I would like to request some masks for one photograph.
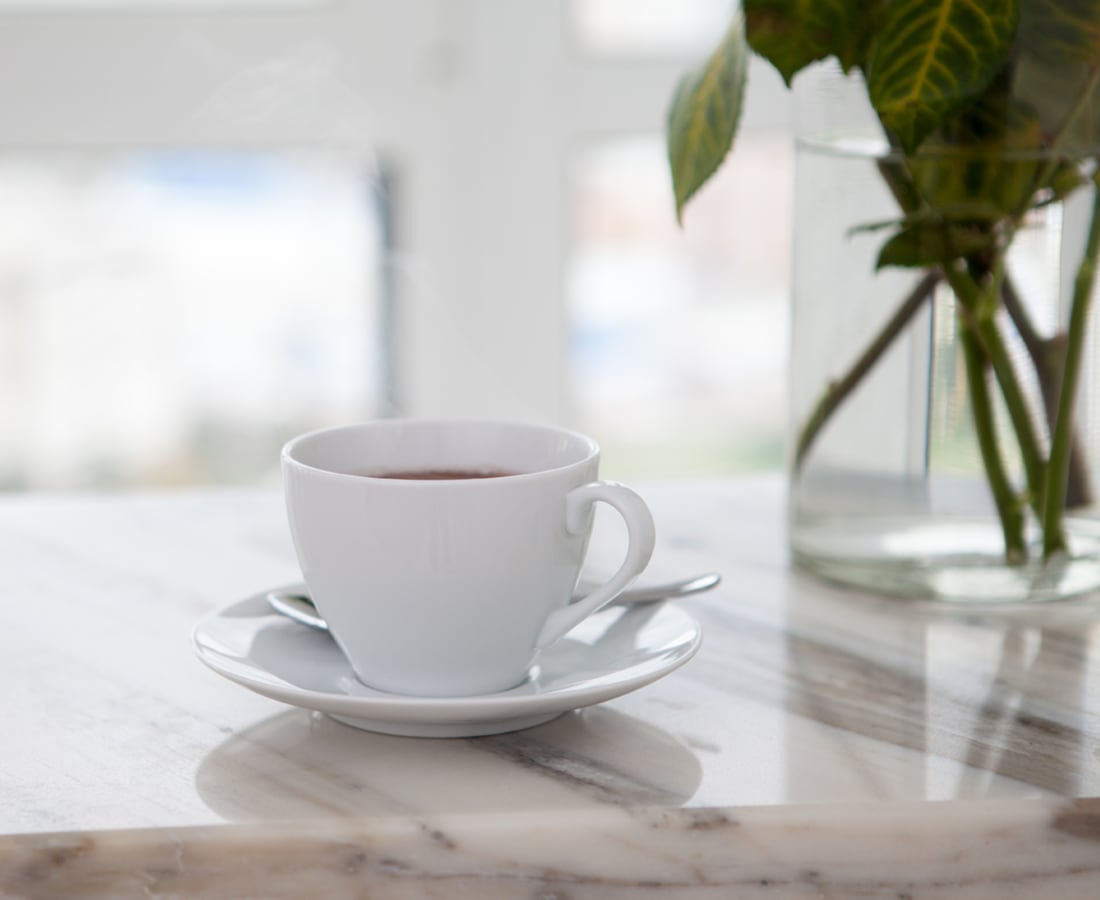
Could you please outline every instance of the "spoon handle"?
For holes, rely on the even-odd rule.
[[[718,585],[722,577],[716,572],[701,574],[689,579],[682,579],[666,583],[637,586],[623,591],[607,605],[628,605],[654,602],[686,596],[707,591]],[[577,587],[582,593],[585,586],[583,582]]]
[[[698,593],[712,589],[722,580],[718,573],[705,573],[690,579],[629,589],[623,592],[610,602],[608,606],[619,605],[645,604]],[[265,598],[273,610],[299,623],[315,629],[328,631],[327,624],[310,599],[303,585],[268,591]]]

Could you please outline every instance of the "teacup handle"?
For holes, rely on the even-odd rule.
[[[590,509],[597,502],[606,502],[619,512],[626,524],[628,545],[623,563],[609,580],[580,599],[552,612],[538,635],[536,647],[540,649],[554,642],[590,615],[605,605],[626,588],[649,563],[655,543],[655,527],[650,511],[640,496],[629,488],[619,483],[602,481],[588,484],[574,489],[566,497],[566,527],[572,534],[583,533],[588,526]]]

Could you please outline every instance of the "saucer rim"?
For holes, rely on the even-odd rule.
[[[480,695],[453,697],[425,697],[390,693],[363,686],[374,693],[368,696],[314,690],[293,684],[248,659],[224,651],[203,640],[209,624],[231,612],[253,606],[257,611],[257,629],[268,627],[305,628],[272,611],[265,601],[266,590],[228,604],[204,616],[191,630],[192,648],[199,660],[214,672],[258,694],[283,703],[335,715],[376,722],[440,724],[486,723],[582,708],[627,694],[662,678],[693,658],[702,644],[702,629],[698,620],[679,607],[663,603],[652,615],[677,619],[685,636],[664,650],[656,651],[647,668],[631,677],[611,678],[601,685],[599,677],[532,694],[513,694],[509,691]],[[624,673],[643,665],[639,663],[619,670]],[[265,680],[250,676],[249,672],[263,673]],[[318,638],[331,641],[329,636],[317,631]],[[350,665],[346,663],[349,677],[354,678]]]

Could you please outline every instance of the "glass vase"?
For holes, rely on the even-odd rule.
[[[980,372],[977,389],[965,355],[965,323],[958,297],[939,268],[877,266],[887,223],[898,220],[898,204],[887,176],[898,161],[854,100],[863,88],[835,75],[810,85],[799,100],[802,119],[797,151],[791,366],[790,540],[795,563],[829,580],[896,596],[966,603],[1013,603],[1056,600],[1100,587],[1100,532],[1094,476],[1100,469],[1100,388],[1096,316],[1088,320],[1076,393],[1063,523],[1065,546],[1052,554],[1044,549],[1041,508],[1029,502],[1027,479],[1008,408],[993,372]],[[1027,212],[1008,248],[995,318],[1041,453],[1048,453],[1061,391],[1061,364],[1077,269],[1084,246],[1092,200],[1089,189]],[[974,389],[987,391],[991,433],[1023,519],[1024,547],[1010,553],[975,419]]]

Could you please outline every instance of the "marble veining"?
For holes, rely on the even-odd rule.
[[[9,587],[0,656],[0,897],[391,897],[461,896],[555,898],[659,896],[822,898],[1094,898],[1100,896],[1100,608],[1095,596],[1024,612],[951,612],[833,589],[789,569],[783,536],[781,483],[776,479],[655,485],[643,490],[656,515],[660,537],[652,578],[718,569],[725,579],[717,591],[682,602],[704,626],[704,648],[684,667],[640,690],[525,731],[482,738],[437,740],[376,735],[252,694],[206,670],[191,654],[188,637],[195,620],[258,590],[298,578],[280,499],[275,491],[218,491],[102,496],[35,495],[0,499],[0,560]],[[593,546],[593,569],[611,566],[618,538],[605,531]]]
[[[969,802],[911,807],[688,809],[609,807],[583,812],[554,812],[310,822],[308,828],[283,825],[205,827],[13,837],[0,842],[0,896],[36,900],[60,897],[105,898],[295,898],[428,897],[531,898],[565,900],[651,896],[694,898],[888,898],[914,900],[961,897],[1006,900],[1041,897],[1080,900],[1095,897],[1100,868],[1100,807],[1093,801]]]

